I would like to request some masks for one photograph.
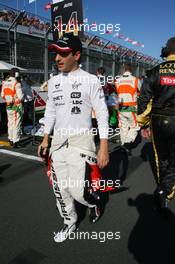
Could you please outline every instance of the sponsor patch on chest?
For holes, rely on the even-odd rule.
[[[175,86],[175,76],[161,76],[160,79],[160,84],[162,85],[166,85]]]

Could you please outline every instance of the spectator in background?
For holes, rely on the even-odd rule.
[[[52,67],[52,71],[49,76],[49,80],[50,79],[54,76],[58,74],[58,69],[56,64],[55,63]],[[48,81],[44,81],[40,87],[40,91],[47,92],[48,92]]]
[[[118,102],[117,95],[115,89],[111,83],[107,82],[108,79],[106,78],[105,73],[106,72],[104,67],[99,67],[97,70],[96,74],[99,80],[100,80],[101,86],[104,92],[106,104],[107,104],[109,112],[109,123],[111,127],[116,127],[117,125],[117,116],[116,111],[118,108]]]
[[[23,95],[21,85],[21,83],[16,79],[19,78],[19,70],[16,68],[12,68],[10,72],[10,77],[7,78],[2,84],[2,88],[1,95],[4,100],[5,100],[6,104],[7,113],[8,119],[8,138],[10,143],[14,148],[18,148],[22,146],[19,144],[21,128],[22,114],[22,103]]]
[[[50,27],[50,23],[48,22],[46,22],[46,23],[39,18],[40,17],[34,16],[29,16],[27,13],[26,15],[22,17],[20,21],[18,23],[23,26],[29,27],[29,29],[33,28],[41,31],[48,31],[46,30]],[[4,10],[0,10],[0,21],[8,22],[12,23],[15,19],[17,17],[18,13],[17,11],[2,9]]]
[[[124,67],[124,71],[123,75],[119,78],[117,80],[115,83],[116,91],[118,96],[119,102],[119,106],[118,117],[120,132],[121,143],[124,147],[129,155],[131,155],[131,150],[132,144],[135,140],[138,134],[139,129],[140,129],[138,125],[136,113],[137,111],[137,99],[140,88],[140,83],[139,79],[132,75],[132,68],[131,64],[125,64]]]
[[[106,78],[105,73],[106,73],[105,68],[101,67],[99,69],[98,67],[96,74],[100,82],[103,89],[106,101],[108,100],[109,95],[113,93],[114,92],[115,94],[115,90],[111,83],[108,83]]]
[[[34,99],[32,90],[31,86],[33,83],[29,78],[28,76],[23,76],[22,80],[21,81],[22,90],[24,95],[23,102],[23,107],[24,111],[23,118],[23,123],[22,127],[29,125],[33,125],[33,123]],[[23,130],[24,132],[24,129]]]

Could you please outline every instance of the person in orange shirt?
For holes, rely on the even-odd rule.
[[[130,156],[131,153],[131,145],[135,140],[140,129],[138,125],[136,113],[137,111],[137,98],[139,94],[141,84],[139,80],[139,79],[132,75],[132,66],[129,64],[125,64],[124,67],[124,72],[122,76],[115,81],[116,92],[117,92],[119,102],[118,119],[120,131],[120,136],[122,147],[123,145]]]
[[[21,147],[19,143],[20,137],[21,128],[22,114],[22,103],[23,95],[20,82],[16,79],[19,75],[19,70],[16,68],[12,68],[10,72],[10,76],[2,83],[1,97],[5,100],[8,120],[8,138],[10,143],[14,148],[18,148]]]

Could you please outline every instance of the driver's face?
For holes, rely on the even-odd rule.
[[[64,72],[69,72],[75,69],[76,66],[77,68],[77,63],[81,55],[80,56],[80,52],[77,51],[73,56],[72,52],[57,52],[56,58],[55,58],[57,66],[59,71]]]

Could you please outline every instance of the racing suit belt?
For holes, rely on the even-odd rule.
[[[136,112],[136,107],[134,106],[120,106],[119,109],[120,112],[132,112],[136,113],[137,111]]]

